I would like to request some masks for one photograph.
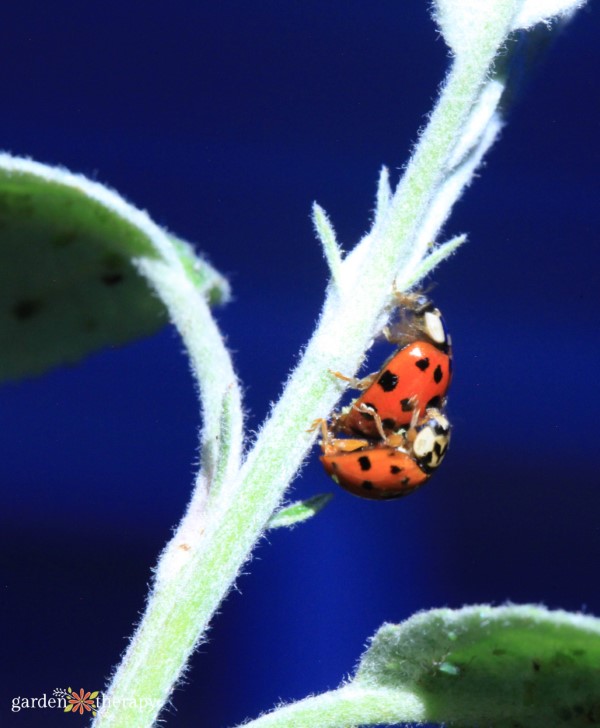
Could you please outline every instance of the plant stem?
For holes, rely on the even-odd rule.
[[[409,722],[420,722],[426,719],[426,707],[421,699],[409,691],[359,688],[352,684],[337,690],[312,697],[279,708],[248,723],[244,724],[244,728],[297,728],[301,726],[309,726],[313,728],[352,728],[357,725],[380,724],[395,724]]]
[[[208,508],[209,503],[217,513],[217,505],[224,496],[224,486],[239,470],[242,434],[241,397],[229,355],[203,295],[181,268],[154,261],[139,264],[141,270],[160,293],[190,352],[192,367],[199,383],[203,408],[202,454],[203,462],[189,507],[173,538],[163,552],[156,571],[155,584],[149,597],[146,611],[105,696],[95,722],[96,726],[149,726],[165,702],[199,638],[199,625],[205,625],[221,596],[211,589],[210,580],[199,578],[212,572],[203,557],[203,547],[215,517]]]
[[[435,109],[404,176],[385,213],[377,215],[374,229],[341,264],[336,286],[331,286],[318,327],[282,396],[263,427],[239,474],[229,469],[219,487],[222,495],[210,505],[204,521],[190,508],[184,520],[188,534],[196,536],[198,548],[181,552],[185,557],[181,564],[175,557],[183,544],[177,541],[183,527],[168,547],[158,568],[159,578],[149,600],[146,613],[106,698],[123,701],[102,711],[96,721],[96,728],[144,728],[152,724],[222,599],[228,592],[309,449],[315,435],[307,431],[314,419],[327,416],[340,396],[340,384],[328,371],[335,370],[350,374],[356,371],[364,354],[385,319],[392,296],[392,283],[400,271],[405,279],[412,279],[428,249],[419,237],[420,227],[451,169],[450,160],[489,73],[495,54],[506,36],[517,0],[495,24],[482,28],[474,52],[455,60]],[[367,706],[382,698],[379,691],[362,695]],[[343,723],[314,723],[303,718],[292,725],[347,725]],[[369,721],[364,717],[350,719],[348,725]],[[128,706],[126,699],[134,698],[138,703]],[[317,699],[306,701],[308,711]]]

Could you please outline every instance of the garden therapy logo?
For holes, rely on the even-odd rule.
[[[116,711],[126,708],[131,708],[142,711],[152,708],[157,711],[161,708],[161,701],[144,698],[137,698],[129,696],[124,699],[112,700],[108,697],[104,698],[101,691],[87,691],[83,689],[74,690],[70,687],[66,689],[60,688],[54,689],[51,695],[44,693],[40,696],[34,697],[17,696],[12,698],[11,705],[11,711],[15,713],[25,710],[52,709],[74,714],[95,716],[102,708],[110,708]]]
[[[67,690],[61,689],[54,689],[53,694],[58,698],[63,698],[66,703],[64,708],[64,712],[70,712],[82,715],[86,712],[91,713],[95,718],[98,707],[96,700],[99,695],[99,691],[87,692],[82,689],[78,693],[69,687]]]
[[[100,707],[101,695],[99,691],[86,691],[82,689],[75,691],[70,687],[65,690],[61,688],[54,689],[51,696],[44,692],[41,696],[34,697],[20,696],[13,697],[11,703],[11,711],[15,713],[25,710],[43,710],[48,709],[59,710],[68,713],[90,714],[95,717]]]

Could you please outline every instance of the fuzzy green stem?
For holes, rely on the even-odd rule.
[[[244,501],[233,505],[231,515],[243,510],[248,527],[242,534],[245,549],[250,548],[279,501],[285,488],[295,473],[314,437],[306,431],[312,421],[329,413],[339,396],[339,384],[327,371],[334,370],[350,373],[356,370],[392,294],[392,283],[399,269],[405,269],[406,275],[418,265],[427,248],[415,252],[413,245],[421,221],[427,214],[428,206],[444,178],[444,172],[465,124],[489,73],[495,54],[505,37],[513,15],[513,10],[494,31],[484,28],[482,43],[484,48],[467,61],[457,63],[453,66],[429,125],[423,134],[418,148],[392,201],[390,213],[377,222],[366,258],[360,261],[360,296],[353,285],[340,295],[330,295],[317,329],[298,367],[291,377],[282,396],[262,430],[242,469]],[[343,268],[351,264],[357,252],[356,248],[344,261]]]
[[[428,248],[419,241],[418,232],[450,168],[450,160],[489,73],[496,52],[505,39],[517,0],[492,24],[482,28],[473,52],[456,60],[442,90],[441,97],[406,172],[386,212],[377,216],[373,231],[341,263],[336,286],[331,286],[317,330],[237,477],[231,469],[219,487],[221,493],[206,522],[195,518],[193,504],[178,532],[201,538],[197,547],[187,551],[188,541],[170,543],[158,569],[159,577],[140,628],[107,697],[136,698],[148,707],[125,708],[118,706],[100,713],[96,728],[143,728],[152,724],[195,645],[256,544],[316,435],[308,431],[313,420],[329,414],[340,395],[340,384],[327,370],[337,370],[349,374],[357,370],[365,351],[385,319],[392,294],[392,284],[400,270],[406,279],[412,279]],[[361,716],[348,723],[370,722]],[[183,554],[182,564],[176,558]]]
[[[241,397],[229,355],[204,298],[181,268],[170,267],[158,262],[140,262],[139,267],[160,293],[190,352],[192,368],[198,380],[203,408],[202,454],[203,462],[188,510],[174,536],[161,556],[146,611],[105,696],[95,726],[150,726],[165,702],[198,640],[210,614],[217,606],[215,594],[206,578],[198,577],[212,573],[203,555],[207,535],[218,511],[218,502],[226,495],[226,486],[239,470],[242,434]]]
[[[312,697],[281,707],[248,723],[244,724],[244,728],[298,728],[302,726],[311,726],[311,728],[352,728],[357,725],[394,724],[409,722],[420,722],[426,719],[426,711],[424,703],[415,694],[408,691],[379,689],[363,689],[350,684],[337,690]]]

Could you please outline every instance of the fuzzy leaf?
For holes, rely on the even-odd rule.
[[[0,154],[0,381],[38,374],[58,364],[75,362],[88,353],[108,345],[115,345],[154,332],[167,321],[165,308],[136,269],[134,260],[146,258],[162,258],[167,250],[180,261],[188,274],[213,303],[225,299],[228,292],[227,285],[220,275],[195,255],[189,245],[164,233],[143,214],[111,191],[82,177],[26,160]],[[162,249],[156,245],[159,236]]]
[[[448,723],[456,726],[493,725],[497,728],[518,727],[581,726],[600,722],[600,619],[532,606],[511,606],[495,608],[482,606],[455,610],[444,609],[421,613],[398,625],[384,625],[376,634],[361,661],[354,683],[358,687],[410,690],[425,703],[428,720]]]
[[[334,496],[328,493],[326,494],[320,494],[303,501],[299,501],[283,508],[274,514],[270,519],[268,525],[269,529],[284,527],[289,527],[306,520],[315,515],[325,507]]]
[[[525,0],[521,9],[513,25],[513,29],[527,29],[540,22],[547,22],[556,17],[563,17],[571,14],[585,4],[585,0]]]
[[[315,202],[312,209],[312,218],[315,231],[323,247],[323,251],[331,273],[334,283],[339,284],[339,278],[343,255],[338,243],[333,226],[327,214],[323,208]]]
[[[433,7],[434,18],[450,48],[458,54],[478,45],[491,28],[502,28],[506,19],[510,20],[505,26],[505,36],[512,30],[527,29],[540,22],[549,22],[555,18],[568,16],[584,4],[586,0],[502,0],[435,0]]]

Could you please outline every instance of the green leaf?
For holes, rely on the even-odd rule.
[[[343,256],[342,251],[337,241],[336,234],[332,224],[327,214],[323,208],[315,202],[312,209],[312,218],[315,231],[323,247],[323,251],[333,280],[337,286],[340,282],[340,274]]]
[[[199,290],[204,291],[210,305],[217,305],[225,303],[230,299],[230,290],[229,285],[225,278],[203,259],[196,254],[192,245],[170,234],[169,239],[175,247],[181,262],[188,276]]]
[[[314,496],[304,501],[299,501],[281,509],[272,516],[268,523],[268,528],[271,529],[283,527],[289,527],[306,520],[312,517],[325,507],[334,496],[329,493]]]
[[[495,608],[481,606],[455,610],[441,609],[419,614],[399,625],[384,625],[376,634],[362,659],[353,684],[358,687],[410,690],[425,704],[427,720],[461,726],[492,725],[496,728],[546,728],[550,726],[581,726],[600,723],[600,619],[532,606],[511,606]]]
[[[442,244],[433,248],[432,252],[425,257],[416,268],[411,278],[401,281],[401,285],[407,288],[411,287],[417,282],[422,279],[440,263],[445,259],[454,254],[458,248],[467,240],[466,234],[461,234]]]
[[[523,0],[520,11],[513,24],[513,28],[529,28],[538,23],[544,22],[548,23],[553,18],[558,16],[569,17],[577,9],[581,7],[585,4],[585,0]]]
[[[38,374],[58,364],[75,362],[88,353],[108,345],[116,345],[155,331],[167,321],[165,308],[136,269],[136,260],[172,258],[181,264],[188,275],[214,304],[228,296],[228,286],[219,274],[195,255],[189,245],[163,232],[143,213],[103,186],[68,172],[2,154],[0,163],[0,381]]]

